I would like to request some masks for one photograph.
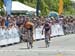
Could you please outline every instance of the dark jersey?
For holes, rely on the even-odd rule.
[[[49,23],[45,23],[44,27],[45,31],[49,31],[50,29]]]

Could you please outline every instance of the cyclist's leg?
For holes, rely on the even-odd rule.
[[[29,42],[27,40],[27,48],[30,49]]]
[[[47,48],[48,46],[48,35],[46,31],[45,33],[45,42]]]
[[[29,38],[29,30],[26,32],[28,33],[27,40],[27,48],[30,49]]]
[[[32,47],[32,42],[29,42],[30,47],[32,48],[33,46]]]
[[[49,40],[50,36],[48,32],[46,32],[45,35],[45,42],[47,47],[49,47],[50,43]]]
[[[29,31],[29,38],[28,43],[29,41],[29,45],[32,49],[32,33],[30,29]]]
[[[48,41],[49,40],[45,39],[45,44],[47,48],[48,46]]]
[[[31,49],[33,46],[33,29],[30,30],[31,42]]]

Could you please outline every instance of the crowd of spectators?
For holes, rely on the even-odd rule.
[[[34,24],[33,28],[34,26],[34,30],[38,27],[43,26],[46,20],[47,21],[52,25],[55,24],[59,23],[57,24],[60,24],[62,26],[64,33],[64,34],[68,34],[75,33],[75,18],[71,16],[65,16],[67,17],[61,16],[60,15],[59,19],[55,19],[54,17],[49,17],[51,18],[47,17],[40,16],[38,17],[33,17],[31,18],[27,16],[10,16],[12,17],[8,16],[0,16],[0,29],[4,30],[2,29],[8,30],[14,28],[16,28],[16,30],[20,31],[20,27],[21,28],[25,27],[23,26],[27,20],[28,21],[29,21],[33,23]],[[0,33],[2,33],[1,31]],[[13,31],[14,31],[14,30],[13,29]],[[26,33],[26,35],[27,35],[27,34]]]

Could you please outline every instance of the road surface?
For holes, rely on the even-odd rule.
[[[0,56],[75,56],[75,34],[71,34],[69,35],[57,37],[52,38],[50,42],[50,47],[49,48],[45,48],[45,45],[44,40],[36,41],[35,41],[33,45],[34,47],[31,49],[27,49],[26,43],[22,42],[24,43],[21,43],[9,46],[1,48],[0,46]]]

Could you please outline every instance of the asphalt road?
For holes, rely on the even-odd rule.
[[[1,48],[0,46],[0,56],[75,56],[75,34],[72,34],[68,35],[59,37],[55,37],[51,39],[50,43],[50,47],[48,48],[45,47],[45,45],[44,40],[36,41],[34,42],[33,47],[32,49],[27,49],[27,47],[26,43],[22,42],[24,43],[21,43],[9,46]]]

